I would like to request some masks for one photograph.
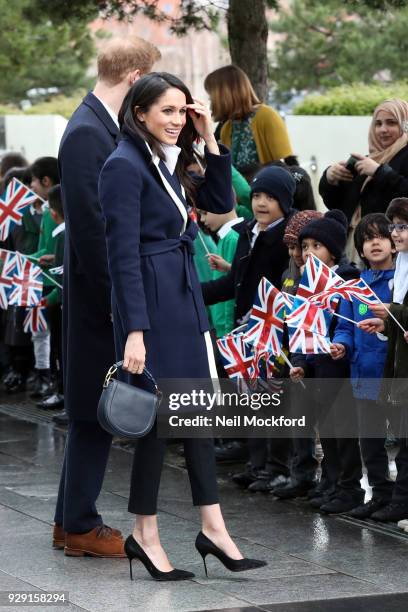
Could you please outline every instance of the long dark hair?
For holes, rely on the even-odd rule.
[[[144,123],[138,119],[135,109],[142,112],[147,112],[169,88],[176,88],[185,94],[187,105],[194,102],[189,90],[183,82],[174,75],[164,72],[154,72],[146,75],[137,80],[128,92],[122,104],[118,117],[121,130],[125,133],[139,137],[146,141],[154,153],[164,160],[164,154],[160,142],[147,129]],[[198,135],[191,118],[187,112],[186,123],[180,133],[177,143],[181,150],[176,167],[177,176],[185,188],[189,199],[194,203],[194,183],[187,171],[187,167],[194,159],[192,146]]]

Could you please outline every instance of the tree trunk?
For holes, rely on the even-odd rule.
[[[237,65],[246,72],[257,94],[262,100],[266,100],[267,86],[267,48],[268,26],[266,18],[266,0],[230,0],[227,19],[229,47],[232,63]]]

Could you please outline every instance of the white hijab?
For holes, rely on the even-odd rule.
[[[405,296],[408,290],[408,251],[398,253],[396,261],[396,266],[394,278],[394,285],[393,302],[396,303],[402,304]]]

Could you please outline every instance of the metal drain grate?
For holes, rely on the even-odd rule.
[[[57,414],[61,414],[62,411],[46,411],[39,408],[28,398],[26,394],[18,394],[10,396],[2,393],[0,395],[0,412],[17,419],[35,423],[52,423],[52,417]]]

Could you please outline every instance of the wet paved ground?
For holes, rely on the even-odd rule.
[[[23,610],[90,610],[99,612],[137,610],[160,612],[208,610],[295,612],[360,612],[405,612],[408,608],[408,540],[397,529],[368,526],[339,517],[327,517],[311,511],[305,502],[281,502],[270,496],[253,495],[239,491],[229,483],[226,466],[220,470],[221,497],[228,526],[245,555],[268,560],[268,566],[250,574],[231,574],[213,557],[207,561],[210,577],[206,579],[201,560],[194,549],[194,540],[199,528],[198,514],[191,504],[188,478],[174,447],[170,449],[163,475],[159,507],[162,540],[174,565],[194,571],[195,580],[182,583],[154,583],[140,565],[134,564],[135,581],[130,583],[127,561],[69,557],[51,548],[51,527],[64,445],[64,431],[50,424],[48,415],[32,419],[33,409],[26,404],[6,405],[0,401],[0,590],[37,591],[68,591],[71,604],[63,607],[24,606]],[[103,490],[98,506],[107,524],[121,529],[124,534],[130,533],[132,521],[127,509],[131,453],[119,448],[113,448]],[[17,606],[4,608],[0,606],[0,610],[15,610]]]

